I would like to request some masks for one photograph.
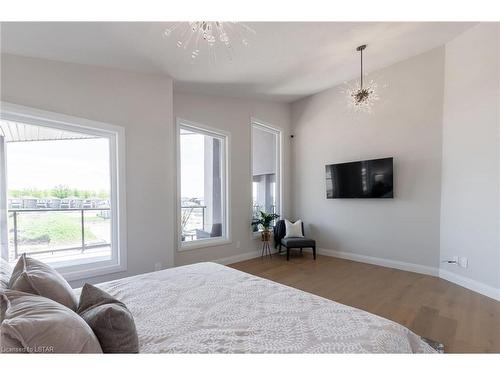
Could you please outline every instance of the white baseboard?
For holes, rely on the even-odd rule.
[[[317,250],[318,254],[365,263],[386,267],[438,277],[494,299],[500,301],[500,289],[482,283],[456,274],[447,270],[411,263],[399,261],[346,252],[337,251],[329,249],[319,248]],[[257,250],[214,260],[213,262],[226,265],[259,257],[261,254],[261,250]]]
[[[226,265],[247,260],[258,257],[261,255],[261,251],[257,250],[249,252],[248,252],[231,256],[214,260],[212,262],[224,265]]]
[[[466,288],[478,293],[482,294],[493,299],[500,301],[500,289],[488,285],[454,273],[444,269],[439,269],[439,277],[446,280]]]
[[[369,256],[346,252],[337,251],[328,249],[318,248],[318,254],[329,256],[386,267],[398,269],[406,271],[419,273],[438,277],[456,284],[496,300],[500,301],[500,289],[482,283],[456,274],[447,270],[416,264]]]
[[[398,269],[406,271],[419,273],[434,276],[439,276],[439,272],[437,268],[411,263],[399,261],[392,260],[384,258],[380,258],[364,255],[346,252],[337,251],[328,249],[318,248],[318,253],[322,255],[330,256],[345,259],[386,267]]]

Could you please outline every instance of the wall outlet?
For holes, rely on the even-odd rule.
[[[156,262],[154,265],[154,271],[160,271],[162,268],[162,263],[160,262]]]
[[[452,265],[459,265],[459,257],[457,256],[452,256],[451,258],[440,261],[443,263],[446,263]]]
[[[458,257],[458,265],[463,268],[467,268],[468,264],[468,259],[465,257]]]
[[[241,243],[242,242],[238,241],[236,243],[236,247],[238,250],[241,246]]]

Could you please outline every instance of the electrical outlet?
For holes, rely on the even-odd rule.
[[[453,256],[453,257],[441,261],[442,263],[446,263],[452,265],[459,265],[459,257],[457,256]]]
[[[154,271],[160,271],[162,268],[162,263],[160,262],[156,262],[154,265]]]
[[[238,250],[241,246],[241,243],[242,242],[238,241],[236,243],[236,247]]]
[[[458,257],[458,265],[463,268],[467,268],[468,264],[468,259],[465,257]]]

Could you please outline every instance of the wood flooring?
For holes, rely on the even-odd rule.
[[[303,254],[293,253],[289,263],[282,254],[271,257],[257,258],[229,265],[233,268],[309,292],[348,305],[356,307],[400,323],[419,335],[443,343],[447,353],[500,353],[500,302],[436,277],[319,255],[315,261],[306,249]]]

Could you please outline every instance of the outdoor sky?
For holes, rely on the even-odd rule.
[[[50,189],[58,185],[66,185],[71,188],[97,191],[110,189],[108,140],[103,138],[93,139],[22,142],[7,142],[7,157],[8,189],[36,188],[41,190]],[[204,136],[197,134],[181,136],[181,157],[182,163],[181,184],[183,197],[190,197],[202,198],[204,194]]]
[[[182,134],[180,138],[181,140],[180,150],[181,164],[181,196],[189,198],[203,198],[204,194],[204,135],[193,133],[189,134]]]
[[[20,142],[7,142],[7,177],[8,189],[20,189],[27,188],[50,189],[58,185],[66,185],[71,188],[99,191],[103,190],[110,191],[109,158],[109,141],[103,138],[93,139],[46,141]]]

